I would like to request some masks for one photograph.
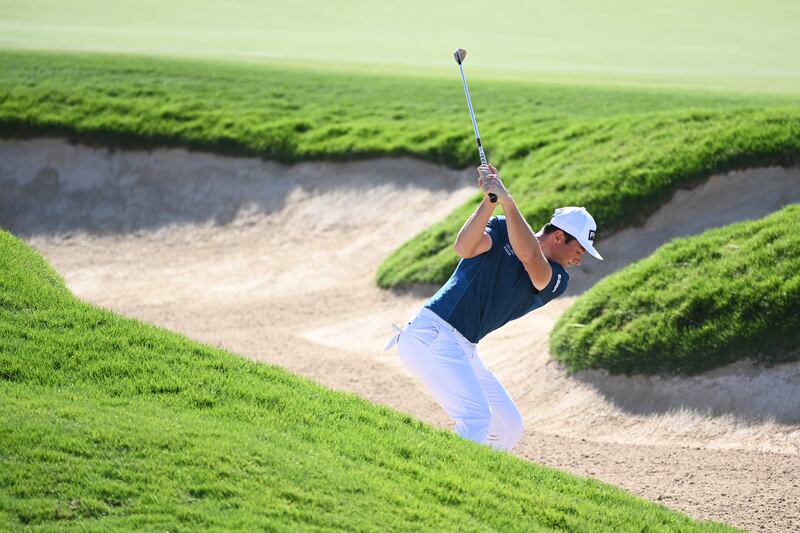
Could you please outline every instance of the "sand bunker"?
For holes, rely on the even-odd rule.
[[[252,159],[220,157],[184,151],[123,152],[74,146],[59,140],[0,141],[0,223],[38,248],[82,299],[262,361],[278,364],[327,385],[406,411],[442,428],[449,425],[444,415],[400,365],[395,352],[383,353],[390,323],[405,320],[435,288],[396,293],[374,288],[374,269],[390,251],[473,195],[472,170],[454,171],[407,159],[338,164],[327,163],[286,166]],[[547,354],[547,337],[555,321],[575,297],[564,298],[490,335],[481,345],[482,356],[511,392],[526,419],[526,434],[517,453],[525,458],[607,481],[700,518],[715,519],[754,529],[787,530],[800,528],[800,364],[764,369],[743,363],[695,378],[615,378],[599,372],[568,376]],[[747,217],[760,217],[800,198],[800,169],[756,169],[712,178],[699,189],[679,193],[644,225],[598,241],[607,263],[590,263],[574,276],[573,293],[581,292],[607,273],[649,253],[666,240]]]

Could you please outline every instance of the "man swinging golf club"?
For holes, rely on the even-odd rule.
[[[502,181],[496,168],[486,162],[462,68],[461,72],[482,164],[478,168],[478,184],[485,194],[483,200],[458,233],[454,246],[455,252],[462,258],[450,278],[408,323],[404,330],[394,326],[397,333],[387,347],[397,343],[401,360],[407,369],[418,378],[455,423],[455,432],[460,436],[503,450],[511,450],[523,435],[523,421],[518,409],[498,378],[485,367],[477,353],[477,343],[490,332],[544,305],[565,292],[569,278],[565,268],[580,264],[585,252],[603,260],[593,246],[596,230],[596,222],[584,207],[565,207],[557,209],[550,221],[537,234],[532,231]],[[457,49],[455,57],[460,68],[467,51]],[[501,206],[505,216],[492,216],[497,203]]]
[[[455,432],[460,436],[503,450],[511,450],[523,435],[523,421],[518,409],[498,378],[484,366],[477,352],[477,343],[491,331],[544,305],[565,292],[569,278],[565,268],[580,264],[584,253],[603,259],[593,246],[597,224],[583,207],[564,207],[556,210],[551,221],[535,234],[521,214],[494,167],[490,165],[480,165],[478,183],[484,192],[484,199],[458,233],[454,247],[461,259],[451,277],[394,338],[404,366],[422,382],[435,399],[455,422]],[[501,206],[505,216],[492,216],[496,204]],[[489,194],[496,195],[497,204],[491,202]]]

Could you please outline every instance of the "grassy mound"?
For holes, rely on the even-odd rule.
[[[0,232],[0,477],[0,530],[15,530],[21,527],[109,530],[175,529],[392,530],[412,529],[461,530],[582,530],[723,531],[727,527],[695,521],[609,486],[533,465],[424,425],[411,418],[347,394],[333,392],[273,367],[257,364],[186,339],[178,335],[103,311],[74,299],[61,280],[34,251],[7,233]]]
[[[65,135],[84,141],[127,147],[176,146],[289,161],[320,159],[334,160],[388,156],[412,156],[461,168],[478,164],[462,89],[455,67],[452,80],[359,75],[195,61],[78,54],[55,54],[0,51],[0,136]],[[602,234],[635,222],[666,200],[674,189],[715,172],[751,165],[794,163],[800,153],[800,115],[795,97],[549,85],[476,80],[469,83],[489,158],[498,165],[526,217],[536,227],[548,220],[554,208],[565,204],[584,205],[594,214]],[[376,274],[381,287],[444,281],[457,263],[449,245],[474,203],[469,203],[405,244],[386,260]]]
[[[800,205],[795,204],[761,220],[744,222],[671,242],[649,257],[603,280],[581,297],[558,321],[551,337],[551,352],[572,370],[602,368],[614,373],[697,373],[747,358],[768,364],[800,359],[800,329],[798,325],[800,310]]]

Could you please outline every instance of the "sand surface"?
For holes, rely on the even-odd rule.
[[[277,364],[333,388],[347,391],[412,414],[436,426],[450,427],[442,411],[400,365],[396,351],[383,352],[392,322],[403,323],[436,288],[422,287],[401,293],[378,290],[373,284],[375,268],[393,249],[473,195],[472,170],[454,171],[407,159],[335,164],[325,163],[285,166],[263,161],[170,150],[123,152],[73,146],[58,139],[0,142],[0,224],[30,242],[58,270],[78,297],[108,309],[180,332],[256,360]],[[670,239],[745,218],[758,218],[800,199],[800,169],[766,168],[715,176],[693,191],[681,191],[642,226],[605,238],[600,230],[597,246],[609,262],[588,264],[575,270],[569,295],[490,335],[479,346],[484,361],[504,383],[525,416],[526,434],[515,453],[529,460],[605,481],[701,519],[713,519],[756,531],[800,531],[800,364],[764,369],[744,362],[695,378],[624,378],[591,371],[570,377],[548,356],[547,339],[554,322],[579,294],[603,276],[643,256]]]

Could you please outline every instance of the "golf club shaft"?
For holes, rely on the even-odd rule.
[[[465,94],[468,105],[470,116],[475,134],[478,149],[481,162],[481,164],[486,165],[487,161],[482,145],[477,124],[475,117],[473,108],[462,64],[458,63],[462,79]],[[497,199],[495,194],[489,192],[489,198],[492,203],[496,203]]]

